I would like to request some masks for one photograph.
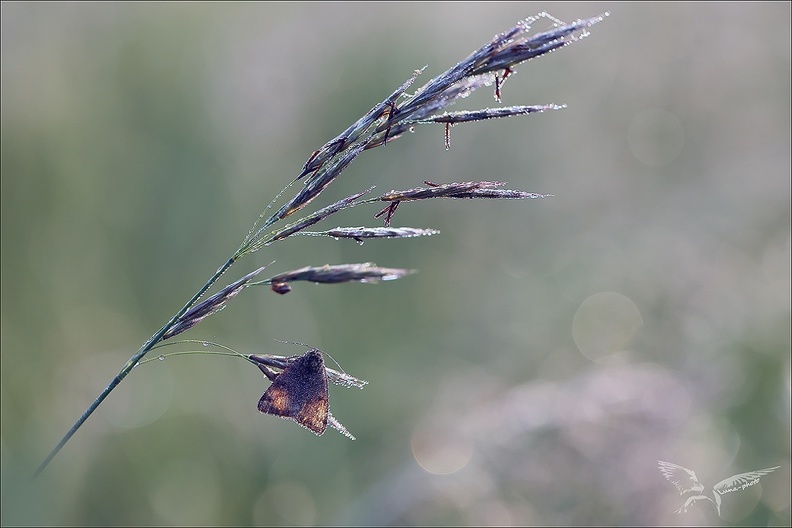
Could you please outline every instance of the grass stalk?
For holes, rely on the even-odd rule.
[[[197,304],[200,299],[237,260],[294,235],[329,236],[340,239],[407,238],[437,234],[432,228],[389,227],[397,208],[402,202],[441,198],[464,199],[526,199],[545,198],[551,195],[502,188],[503,182],[481,181],[441,183],[424,182],[426,186],[403,190],[393,190],[379,196],[364,198],[373,187],[339,200],[278,229],[269,230],[277,223],[304,209],[323,193],[358,156],[367,150],[385,145],[420,125],[438,124],[445,127],[446,149],[450,147],[449,130],[454,124],[558,110],[565,106],[552,104],[487,108],[473,111],[443,112],[447,108],[481,87],[495,86],[495,99],[500,102],[504,83],[518,65],[567,46],[588,35],[588,29],[603,20],[607,14],[566,24],[543,12],[499,34],[459,63],[429,81],[410,95],[407,91],[427,67],[415,70],[409,79],[340,134],[315,151],[303,165],[300,172],[261,213],[235,252],[177,312],[132,355],[119,372],[73,425],[34,472],[34,479],[42,472],[90,416],[150,351],[166,340],[194,327],[207,317],[223,309],[227,302],[249,286],[268,285],[278,294],[288,293],[292,281],[306,281],[327,284],[351,282],[373,282],[402,278],[414,270],[382,268],[370,263],[311,266],[277,274],[268,279],[253,282],[253,278],[265,268],[257,269]],[[246,355],[284,394],[278,394],[288,400],[288,391],[296,383],[296,394],[301,394],[300,383],[325,387],[325,395],[316,402],[317,415],[311,417],[319,423],[328,424],[353,438],[329,413],[326,398],[326,379],[357,379],[328,369],[320,371],[322,378],[309,368],[307,359]],[[354,207],[387,203],[373,218],[384,218],[385,227],[340,227],[320,232],[309,232],[305,229],[341,211]],[[295,195],[268,217],[267,212],[285,192],[299,182],[301,186]],[[531,35],[531,27],[540,20],[550,21],[553,28]],[[305,353],[321,361],[315,348]],[[305,424],[289,413],[280,415]]]

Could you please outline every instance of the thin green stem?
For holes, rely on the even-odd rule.
[[[237,259],[236,255],[219,268],[215,273],[193,297],[171,318],[169,322],[147,340],[137,353],[131,357],[116,376],[73,425],[39,466],[33,476],[34,480],[42,472],[88,418],[139,362],[162,338],[167,331],[177,322],[180,317],[190,309],[193,305]]]
[[[216,355],[238,357],[255,364],[255,362],[251,361],[248,357],[229,347],[218,343],[204,340],[197,340],[188,339],[178,341],[165,343],[161,343],[152,348],[152,350],[158,350],[170,346],[189,344],[199,344],[207,347],[209,346],[218,348],[228,352],[221,352],[210,350],[192,350],[180,351],[162,354],[157,358],[154,357],[139,361],[139,365],[175,356],[188,355]]]
[[[543,13],[521,22],[512,29],[500,34],[452,68],[431,80],[400,104],[396,104],[423,69],[416,71],[410,79],[341,134],[316,151],[304,164],[301,174],[285,187],[261,213],[237,250],[184,306],[130,358],[113,380],[87,409],[36,470],[33,478],[38,476],[102,402],[139,363],[143,357],[164,339],[186,330],[221,307],[227,299],[238,293],[259,270],[242,279],[219,297],[201,308],[206,309],[169,334],[196,302],[236,260],[274,242],[295,234],[339,211],[360,205],[381,202],[390,204],[374,217],[385,215],[387,227],[399,202],[441,197],[458,198],[537,198],[545,195],[497,189],[499,182],[472,182],[441,185],[428,184],[430,189],[409,189],[359,201],[370,189],[343,199],[281,229],[265,234],[274,224],[301,210],[319,196],[359,154],[366,150],[384,145],[418,124],[432,122],[444,122],[447,130],[454,123],[541,111],[556,106],[514,107],[437,115],[440,111],[479,88],[490,84],[493,74],[496,85],[496,96],[500,101],[500,86],[517,65],[565,46],[587,35],[588,29],[609,14],[566,24]],[[387,280],[403,276],[411,270],[379,268],[372,265],[362,264],[322,268],[304,268],[268,279],[277,293],[287,293],[289,280],[301,280],[328,283],[356,281]],[[306,176],[302,189],[276,212],[263,220],[278,198],[297,181]],[[555,24],[552,29],[529,37],[525,36],[531,24],[541,18],[548,18]],[[348,434],[338,423],[333,426]],[[503,71],[502,78],[498,77],[497,71]]]

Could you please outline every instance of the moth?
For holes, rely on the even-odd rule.
[[[289,358],[280,358],[264,356],[248,356],[272,382],[258,402],[258,412],[292,420],[319,436],[323,434],[329,425],[351,439],[355,438],[332,415],[329,410],[328,376],[323,357],[322,352],[312,347],[301,356],[293,356]],[[282,372],[277,372],[272,367],[282,368]]]

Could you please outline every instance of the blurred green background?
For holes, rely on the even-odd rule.
[[[2,13],[2,525],[648,525],[691,524],[790,525],[790,3],[4,3]],[[297,283],[289,296],[253,288],[182,337],[217,341],[245,353],[296,354],[302,349],[273,340],[305,341],[331,354],[349,373],[371,382],[363,391],[331,386],[331,411],[358,439],[353,442],[331,430],[320,438],[288,421],[258,414],[255,404],[267,385],[256,368],[236,359],[195,355],[142,365],[121,384],[35,482],[29,479],[35,467],[142,343],[172,315],[234,251],[255,218],[315,149],[349,125],[427,63],[417,87],[526,16],[545,10],[566,21],[612,11],[586,40],[521,66],[503,88],[504,105],[566,103],[558,112],[453,127],[449,152],[443,146],[443,127],[425,127],[359,157],[316,203],[320,206],[375,184],[379,191],[417,186],[422,181],[505,180],[514,188],[556,195],[537,201],[437,201],[402,205],[393,224],[440,229],[441,235],[418,239],[357,243],[296,236],[240,261],[221,281],[222,286],[274,259],[273,274],[308,265],[374,261],[381,266],[415,268],[420,272],[396,282],[331,286]],[[685,501],[657,470],[658,458],[691,468],[709,486],[734,473],[781,465],[751,488],[725,496],[721,520],[710,502],[696,503],[686,515],[672,513]],[[370,210],[355,208],[319,225],[380,225]],[[491,91],[481,90],[453,109],[495,107]]]

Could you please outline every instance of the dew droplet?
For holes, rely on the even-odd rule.
[[[364,244],[364,240],[360,239],[356,240],[356,243],[360,246],[362,246]]]
[[[158,360],[163,361],[164,361],[165,357],[165,356],[161,354],[158,358]]]

